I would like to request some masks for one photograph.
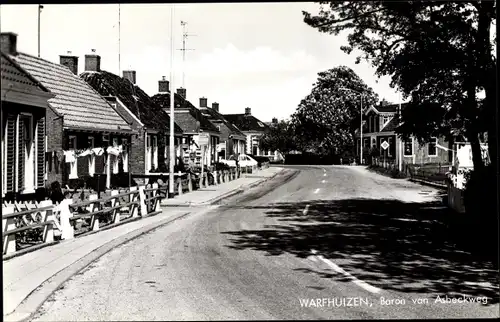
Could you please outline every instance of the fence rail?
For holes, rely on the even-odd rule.
[[[451,164],[443,164],[439,163],[427,164],[411,164],[403,162],[402,167],[402,173],[411,178],[412,179],[417,179],[429,181],[441,184],[446,186],[447,178],[446,174],[450,171]],[[384,160],[379,158],[373,158],[372,163],[373,165],[384,168],[390,170],[399,171],[399,166],[395,159],[388,159]]]
[[[2,218],[3,256],[11,255],[22,250],[52,243],[60,239],[68,240],[87,232],[96,231],[110,225],[160,213],[161,200],[169,197],[169,185],[168,180],[162,186],[156,182],[124,189],[117,189],[104,192],[104,196],[100,198],[90,190],[85,192],[87,200],[81,200],[82,190],[66,191],[66,198],[59,203],[54,204],[49,199],[41,202],[16,203],[18,202],[8,203],[4,201],[2,207]],[[257,169],[231,168],[229,170],[215,171],[200,173],[184,173],[176,174],[174,185],[175,196],[211,185],[217,185],[237,179],[247,170],[253,171]],[[148,174],[149,178],[165,177],[161,174],[157,176]],[[74,198],[77,193],[79,198]]]

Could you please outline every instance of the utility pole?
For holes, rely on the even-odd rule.
[[[38,57],[40,57],[40,38],[41,30],[40,26],[41,16],[41,12],[43,8],[43,5],[39,4],[38,7]]]
[[[174,101],[175,97],[174,90],[174,74],[173,70],[174,64],[174,45],[173,28],[174,6],[175,5],[171,4],[170,15],[171,22],[170,39],[170,89],[170,134],[169,143],[170,147],[169,178],[169,195],[173,198],[174,192],[174,175],[175,157],[174,134],[174,125],[175,127],[174,118]]]
[[[185,67],[186,51],[191,50],[196,50],[194,49],[188,49],[186,48],[186,44],[187,38],[193,36],[197,36],[193,34],[188,34],[186,28],[187,22],[183,21],[181,21],[181,25],[183,29],[182,45],[182,49],[177,49],[182,51],[183,63],[182,82],[182,87],[185,88]]]

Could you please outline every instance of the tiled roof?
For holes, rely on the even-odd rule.
[[[183,110],[187,110],[187,112],[180,112],[174,115],[175,122],[181,127],[184,132],[197,132],[197,121],[201,122],[200,123],[200,129],[204,131],[219,132],[219,131],[206,117],[202,115],[201,111],[196,108],[193,104],[183,98],[179,94],[174,93],[175,105],[175,109]],[[157,94],[152,97],[153,101],[163,108],[170,110],[170,93],[160,93],[162,94]]]
[[[55,109],[57,113],[64,115],[64,126],[72,128],[78,128],[91,129],[101,131],[132,131],[129,125],[108,103],[108,102],[95,91],[86,83],[71,72],[68,67],[26,54],[20,53],[11,57],[34,77],[53,93],[57,96],[49,100],[49,104]]]
[[[395,113],[398,111],[399,105],[400,104],[393,104],[389,105],[380,106],[374,106],[374,108],[378,111],[382,113]],[[402,111],[407,105],[407,103],[402,103],[401,105]]]
[[[244,134],[221,114],[215,110],[211,108],[207,108],[205,109],[201,109],[203,115],[204,115],[211,121],[218,121],[223,123],[229,129],[231,134],[244,136]]]
[[[17,88],[30,92],[51,92],[39,82],[7,55],[2,52],[1,55],[1,85],[3,89],[7,84],[11,83],[15,83]]]
[[[123,104],[147,127],[153,129],[161,131],[169,131],[170,127],[170,118],[141,88],[133,84],[128,80],[117,75],[104,71],[98,72],[85,72],[80,74],[80,78],[87,82],[91,86],[102,96],[117,96]],[[182,133],[182,129],[175,123],[175,132]]]
[[[393,117],[388,123],[380,132],[391,132],[395,130],[395,129],[398,125],[397,117]]]
[[[230,122],[237,126],[240,131],[259,131],[261,132],[266,131],[270,128],[268,126],[252,115],[238,114],[224,114],[224,117]]]

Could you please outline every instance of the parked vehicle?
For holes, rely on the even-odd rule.
[[[258,166],[258,162],[256,160],[249,156],[244,154],[240,154],[238,157],[238,165],[241,167],[247,167]],[[221,163],[225,163],[231,167],[236,167],[236,161],[235,156],[231,156],[226,160],[220,160]]]

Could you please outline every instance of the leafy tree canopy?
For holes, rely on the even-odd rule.
[[[338,152],[353,145],[353,133],[359,126],[361,103],[365,107],[373,105],[378,101],[378,96],[361,79],[353,70],[345,66],[339,66],[318,74],[318,79],[309,95],[302,100],[292,118],[292,123],[295,130],[296,141],[303,151],[312,149],[323,154]]]
[[[290,123],[284,120],[282,120],[277,123],[270,124],[270,128],[260,139],[260,147],[261,149],[274,151],[277,150],[283,153],[287,153],[297,148],[294,140],[294,136],[293,129],[290,124]]]
[[[320,2],[320,9],[317,15],[304,12],[304,22],[322,32],[337,34],[347,30],[348,44],[341,49],[350,54],[355,48],[361,52],[356,61],[365,59],[375,67],[377,75],[382,76],[390,75],[392,79],[391,85],[399,88],[410,101],[402,116],[403,126],[398,128],[398,132],[406,136],[411,134],[423,140],[434,134],[450,134],[450,132],[463,132],[472,145],[475,165],[480,165],[480,156],[478,134],[487,130],[490,155],[496,159],[496,56],[492,49],[496,39],[496,32],[493,36],[491,27],[496,20],[496,1],[453,1],[356,1]],[[477,97],[477,92],[485,90],[486,98],[482,103]]]

